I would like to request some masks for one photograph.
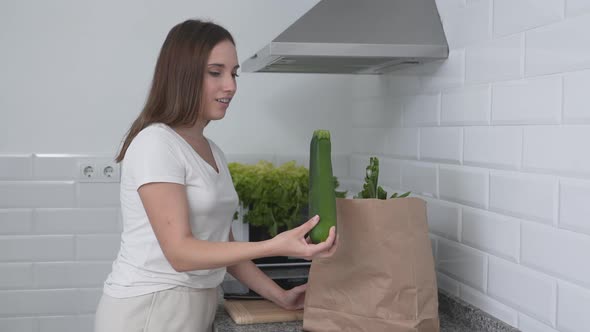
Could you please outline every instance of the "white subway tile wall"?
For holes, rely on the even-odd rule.
[[[77,190],[78,206],[84,208],[114,207],[119,206],[119,183],[77,183]]]
[[[554,174],[586,177],[590,176],[590,154],[584,153],[586,151],[579,149],[581,143],[590,141],[590,133],[589,126],[585,125],[566,125],[562,126],[537,126],[525,127],[524,131],[523,154],[523,167],[532,171],[537,171]]]
[[[406,161],[402,163],[401,172],[401,185],[403,189],[431,197],[438,197],[437,182],[437,170],[436,166],[428,163],[420,162]]]
[[[418,95],[410,98],[406,98],[402,109],[403,115],[403,122],[404,126],[409,127],[435,126],[439,124],[440,94],[427,94],[423,95]]]
[[[79,318],[74,316],[56,316],[54,317],[45,317],[39,319],[39,332],[44,331],[50,332],[57,331],[89,331],[88,329],[84,329],[80,324]]]
[[[380,171],[379,175],[380,183],[389,187],[394,188],[400,188],[401,184],[401,161],[393,159],[386,157],[379,157],[380,167]]]
[[[0,235],[15,234],[28,234],[32,232],[33,228],[33,209],[0,209]]]
[[[3,175],[0,182],[0,331],[56,332],[61,331],[92,331],[95,310],[102,285],[111,268],[112,261],[119,247],[121,226],[118,197],[118,183],[78,183],[78,160],[88,156],[72,155],[44,155],[1,155],[0,160]]]
[[[418,159],[419,143],[419,136],[420,130],[417,128],[392,128],[389,133],[384,145],[384,150],[389,155],[407,159]]]
[[[463,132],[462,128],[454,127],[435,127],[431,128],[424,128],[420,130],[420,144],[419,148],[421,159],[427,161],[439,161],[449,163],[457,164],[461,163],[462,157],[462,148]]]
[[[426,198],[427,206],[427,212],[429,228],[430,232],[454,241],[459,241],[460,237],[461,215],[460,216],[461,210],[458,204],[450,203],[443,201]]]
[[[493,211],[537,221],[548,224],[552,224],[554,219],[556,204],[557,181],[555,178],[542,175],[534,175],[515,172],[491,171],[490,180],[490,188],[489,209]]]
[[[2,155],[0,158],[0,180],[16,180],[31,179],[33,172],[33,163],[30,155]]]
[[[449,3],[445,0],[437,1],[438,8],[446,8],[440,12],[442,21],[450,48],[455,49],[459,49],[468,45],[481,42],[490,38],[491,34],[491,17],[490,13],[492,5],[492,0],[479,1],[476,3],[465,6],[461,4],[455,4],[456,1]],[[450,6],[454,5],[455,9]]]
[[[555,124],[559,123],[561,117],[562,95],[562,78],[558,76],[553,76],[547,78],[533,79],[505,82],[492,85],[492,105],[491,118],[492,124]]]
[[[491,165],[498,168],[517,169],[521,168],[522,150],[522,142],[523,130],[517,127],[485,126],[463,127],[464,132],[463,147],[463,163],[466,165],[481,166],[485,167]]]
[[[590,325],[590,316],[588,313],[588,308],[590,308],[590,291],[586,288],[577,287],[577,286],[560,281],[558,284],[559,294],[557,309],[558,313],[557,318],[557,329],[560,331],[582,331]]]
[[[590,107],[587,106],[590,104],[590,94],[587,93],[587,87],[590,86],[590,70],[579,71],[568,73],[564,75],[564,84],[563,91],[564,97],[563,123],[581,123],[590,124]]]
[[[83,311],[81,297],[81,290],[75,289],[32,289],[30,290],[8,290],[0,292],[0,316],[7,316],[34,315],[43,316],[68,315],[82,313]],[[93,311],[97,307],[95,302]]]
[[[33,287],[33,263],[9,263],[3,262],[0,266],[0,284],[2,287],[2,289],[25,289]]]
[[[518,313],[516,310],[498,301],[487,296],[483,293],[464,284],[460,284],[460,298],[465,301],[496,317],[505,322],[513,326],[517,326]]]
[[[510,36],[493,39],[483,43],[475,44],[466,48],[465,54],[465,62],[466,84],[485,83],[517,79],[522,77],[522,57],[524,36],[520,35],[510,35]]]
[[[521,331],[538,332],[556,332],[556,330],[538,321],[523,313],[519,312],[518,314],[519,328]]]
[[[463,209],[462,222],[462,233],[461,238],[463,243],[473,247],[507,259],[512,261],[517,262],[519,258],[520,226],[520,222],[512,218],[467,207]]]
[[[382,154],[385,150],[388,143],[386,140],[381,140],[391,130],[387,128],[352,128],[351,134],[354,138],[351,145],[350,149],[356,153]]]
[[[119,202],[119,183],[79,182],[79,162],[91,158],[106,158],[102,155],[33,154],[0,154],[0,251],[0,331],[39,332],[51,332],[72,331],[89,332],[93,330],[94,315],[102,290],[103,284],[111,268],[120,246],[122,227]],[[366,165],[362,165],[360,160],[355,172],[350,172],[351,163],[348,154],[334,154],[333,159],[334,174],[342,179],[342,189],[354,188],[355,194],[362,183],[351,179],[350,174],[364,176]],[[259,154],[231,154],[227,156],[229,162],[255,163],[261,160],[266,160],[278,165],[294,160],[297,164],[305,166],[309,163],[309,155]],[[383,176],[390,187],[400,187],[401,162],[396,159],[382,158]]]
[[[415,69],[421,76],[420,80],[421,88],[424,92],[434,92],[463,85],[465,78],[464,70],[465,56],[464,50],[451,50],[447,59],[443,61],[436,61],[419,66],[411,69]]]
[[[383,155],[396,173],[401,164],[401,190],[411,190],[413,195],[426,200],[439,287],[525,332],[586,332],[590,323],[590,170],[590,98],[587,92],[590,82],[590,2],[583,0],[500,0],[456,1],[436,0],[452,53],[444,67],[437,63],[406,69],[386,75],[387,91],[380,90],[384,112],[399,113],[377,116],[381,120],[402,118],[401,127],[396,120],[389,126],[390,130],[374,144],[384,148]],[[361,169],[373,151],[362,150],[351,155],[351,168]],[[443,83],[436,68],[444,68],[444,78],[465,77]],[[388,101],[400,102],[402,106],[388,107]],[[356,172],[349,175],[358,181],[363,179]],[[388,128],[382,122],[376,129]]]
[[[487,265],[488,257],[483,252],[471,248],[465,245],[461,244],[441,238],[439,238],[437,244],[437,266],[438,270],[462,282],[482,291],[486,289],[487,279]]]
[[[78,157],[88,157],[85,156],[61,155],[57,154],[35,154],[32,160],[33,162],[33,172],[36,179],[45,179],[49,180],[58,179],[62,180],[65,179],[76,179],[78,172]]]
[[[454,279],[449,277],[442,273],[438,272],[437,273],[437,285],[439,289],[441,289],[454,296],[459,297],[459,282],[458,282]]]
[[[30,235],[10,235],[8,236],[0,235],[0,261],[5,262],[22,262],[49,261],[74,260],[74,235],[42,235],[32,234]]]
[[[569,179],[560,180],[559,217],[559,227],[577,232],[582,232],[590,235],[590,216],[590,203],[590,181],[576,181]]]
[[[381,126],[390,126],[399,121],[399,112],[392,111],[384,112],[384,104],[385,100],[380,98],[369,97],[367,98],[357,98],[359,99],[352,104],[353,126],[363,128],[369,127],[370,128],[377,128]],[[395,106],[389,105],[390,108]]]
[[[356,99],[352,105],[351,154],[334,156],[334,169],[343,187],[355,193],[361,187],[369,156],[380,156],[383,185],[392,190],[407,191],[426,200],[439,287],[482,309],[525,332],[586,332],[590,323],[590,269],[590,156],[587,145],[590,140],[590,33],[590,2],[586,0],[476,0],[436,0],[451,49],[449,59],[378,76],[359,76],[350,93]],[[66,331],[91,331],[95,308],[120,241],[121,226],[117,183],[79,183],[79,159],[93,156],[24,153],[0,155],[0,331],[47,332]],[[308,156],[258,155],[228,155],[228,161],[254,162],[263,159],[279,164],[292,159],[305,166]]]
[[[491,92],[490,85],[470,86],[466,86],[460,89],[447,90],[442,92],[441,111],[441,125],[486,125],[489,123],[491,102]]]
[[[565,0],[494,0],[493,9],[494,7],[493,18],[493,30],[496,35],[507,35],[522,32],[537,27],[549,24],[563,19]]]
[[[62,208],[75,207],[76,202],[75,191],[75,183],[71,181],[13,181],[0,181],[0,208],[27,208],[32,207],[45,208]]]
[[[35,209],[34,214],[34,232],[37,234],[62,234],[70,232],[78,234],[112,234],[120,232],[123,229],[119,219],[119,211],[118,207],[96,208],[51,209],[43,208]]]
[[[492,297],[515,308],[531,315],[548,324],[555,325],[556,280],[555,280],[520,265],[512,263],[502,259],[490,257],[488,269],[489,269],[487,294]]]
[[[437,255],[437,243],[435,237],[434,239],[434,235],[429,235],[429,237],[431,244],[432,253],[434,258],[436,259]]]
[[[573,16],[582,15],[590,11],[590,3],[586,0],[566,0],[566,14],[568,17]]]
[[[536,29],[532,29],[526,32],[526,46],[524,58],[525,66],[525,73],[527,77],[537,76],[547,74],[581,70],[590,68],[590,36],[587,32],[590,28],[590,21],[587,14],[583,15],[572,17],[554,24],[549,24]]]
[[[390,75],[385,75],[385,84],[388,88],[388,92],[393,96],[397,97],[406,95],[415,94],[421,91],[421,76],[411,72],[410,68],[404,69],[394,72]]]
[[[590,238],[583,234],[579,234],[565,230],[557,230],[553,227],[538,224],[531,222],[523,222],[521,232],[521,260],[522,264],[545,272],[550,275],[553,275],[572,282],[577,283],[585,287],[590,288],[590,264],[588,264],[587,256],[590,251]],[[551,247],[546,243],[552,243]]]
[[[32,332],[37,332],[38,330],[37,328],[38,324],[37,319],[28,317],[24,318],[14,318],[10,317],[8,318],[0,318],[0,328],[4,331]],[[73,330],[72,328],[68,330]]]
[[[488,203],[489,181],[488,170],[469,167],[452,166],[442,165],[439,168],[438,184],[439,188],[439,197],[445,200],[452,201],[473,207],[486,208]]]

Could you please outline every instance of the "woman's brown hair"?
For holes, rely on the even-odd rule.
[[[166,124],[172,127],[177,126],[192,126],[196,123],[201,106],[203,79],[208,59],[212,49],[220,42],[227,40],[235,44],[232,36],[226,29],[214,23],[195,20],[188,20],[173,27],[167,36],[161,49],[156,65],[151,88],[149,92],[145,106],[126,134],[120,151],[115,160],[120,163],[124,158],[127,150],[132,141],[139,132],[151,124],[157,122]]]

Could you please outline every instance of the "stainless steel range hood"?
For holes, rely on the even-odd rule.
[[[434,0],[322,0],[271,42],[242,64],[242,71],[247,72],[319,73],[368,74],[380,74],[412,65],[447,58],[448,54],[448,46],[436,5]]]

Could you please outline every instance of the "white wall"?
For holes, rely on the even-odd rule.
[[[124,1],[40,1],[26,0],[22,1],[7,1],[0,3],[0,92],[0,110],[2,117],[0,124],[0,153],[95,153],[114,154],[124,134],[143,106],[159,50],[169,29],[185,19],[193,17],[211,19],[225,26],[235,36],[240,62],[254,53],[319,0],[288,2],[267,0],[245,1]],[[301,152],[298,144],[316,125],[330,126],[335,130],[349,126],[348,117],[342,115],[349,107],[342,90],[347,88],[347,80],[342,76],[322,75],[321,79],[307,75],[253,75],[245,73],[238,79],[238,93],[225,120],[214,125],[215,129],[207,133],[229,152],[243,152],[285,149]],[[270,135],[296,139],[296,144],[259,144]],[[275,119],[284,115],[290,116],[289,127]],[[319,114],[313,118],[296,115],[313,113]],[[313,119],[319,119],[318,123],[309,123]],[[282,141],[273,138],[269,143]],[[347,144],[341,144],[340,149],[344,150]]]
[[[427,200],[440,287],[524,331],[585,331],[590,324],[590,271],[586,262],[590,261],[590,159],[586,152],[590,134],[590,102],[585,91],[590,82],[590,4],[586,1],[443,0],[437,1],[451,48],[450,59],[378,77],[315,75],[241,74],[238,93],[225,120],[212,125],[208,132],[234,160],[251,160],[261,156],[280,162],[292,157],[305,162],[310,131],[323,126],[333,131],[336,173],[354,189],[360,184],[369,154],[381,155],[382,181],[387,189],[408,190]],[[88,156],[112,156],[125,130],[143,104],[158,50],[169,27],[190,16],[212,17],[233,31],[241,60],[259,48],[317,1],[175,1],[174,5],[144,1],[87,3],[64,0],[50,3],[25,1],[0,4],[0,258],[0,331],[91,331],[94,309],[119,242],[118,183],[84,183],[77,179],[77,161]]]
[[[278,154],[309,154],[309,143],[314,130],[319,128],[330,129],[333,139],[333,149],[335,153],[350,153],[350,147],[351,105],[352,99],[350,93],[353,76],[345,75],[327,75],[244,73],[239,77],[239,91],[234,99],[227,115],[222,121],[212,123],[206,132],[216,141],[227,154],[268,152]]]
[[[590,323],[590,158],[588,152],[590,137],[590,99],[587,92],[590,80],[590,1],[440,0],[438,4],[451,49],[449,60],[412,68],[377,78],[360,77],[356,79],[357,94],[353,118],[354,134],[366,138],[355,145],[350,167],[351,175],[361,181],[368,154],[379,154],[386,167],[382,181],[394,188],[411,191],[427,200],[430,227],[435,250],[440,287],[525,332],[553,331],[586,332]]]
[[[78,177],[80,161],[97,158],[99,162],[111,161],[123,136],[143,105],[159,49],[170,28],[185,19],[195,17],[215,20],[233,32],[241,62],[259,49],[314,4],[317,0],[291,1],[258,0],[244,1],[103,1],[99,2],[63,0],[49,2],[25,0],[0,2],[0,331],[38,332],[91,331],[96,305],[120,243],[119,194],[117,182],[97,183],[83,181]],[[263,158],[279,163],[294,159],[306,165],[311,134],[317,128],[330,129],[333,135],[333,149],[340,166],[334,171],[341,176],[347,176],[347,156],[350,151],[348,133],[351,126],[351,77],[344,75],[295,75],[242,73],[238,81],[238,92],[225,119],[211,124],[205,133],[223,148],[230,160],[251,161]]]

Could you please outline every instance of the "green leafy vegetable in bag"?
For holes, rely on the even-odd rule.
[[[371,199],[369,198],[387,199],[387,193],[382,187],[378,185],[379,171],[379,159],[376,157],[370,157],[369,164],[366,169],[365,182],[363,185],[363,190],[353,197],[359,199]],[[398,196],[395,192],[390,198],[401,198],[409,196],[410,192],[407,192],[403,194]]]

